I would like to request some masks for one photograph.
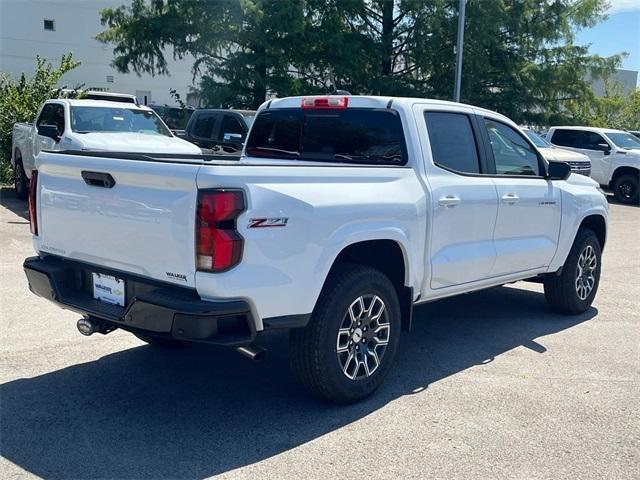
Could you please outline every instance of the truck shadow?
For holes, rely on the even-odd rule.
[[[19,199],[16,195],[13,187],[2,186],[0,189],[0,205],[10,210],[17,215],[25,219],[28,225],[29,219],[28,206],[27,202]],[[11,223],[18,223],[16,222],[8,222]]]
[[[567,329],[596,316],[594,307],[581,316],[569,317],[552,314],[540,293],[503,287],[420,306],[416,309],[413,332],[404,335],[396,365],[380,390],[371,398],[356,405],[341,407],[325,404],[307,396],[293,380],[288,369],[287,334],[271,334],[262,341],[270,351],[263,361],[252,363],[231,350],[203,348],[164,350],[143,346],[108,355],[100,359],[31,378],[15,380],[1,385],[1,454],[15,464],[42,478],[203,478],[254,463],[286,451],[354,422],[401,396],[413,394],[446,377],[492,360],[498,355],[522,345],[542,354],[547,350],[535,339]]]

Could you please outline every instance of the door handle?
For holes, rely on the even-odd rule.
[[[92,186],[107,188],[112,188],[116,183],[112,176],[109,173],[103,172],[81,171],[81,175],[86,184]]]
[[[521,198],[517,195],[512,193],[508,193],[504,195],[501,198],[504,203],[513,204],[518,203],[520,199]]]
[[[447,207],[452,207],[460,204],[462,200],[458,197],[453,195],[448,195],[439,199],[439,205]]]

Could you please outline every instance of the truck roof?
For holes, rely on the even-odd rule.
[[[624,130],[605,128],[596,127],[580,126],[553,126],[549,128],[556,130],[565,129],[587,131],[602,133],[625,133]]]
[[[103,107],[112,108],[135,109],[151,110],[149,107],[126,102],[119,102],[107,100],[76,99],[51,99],[45,103],[63,103],[72,106],[80,106]]]
[[[456,107],[464,107],[471,108],[494,115],[500,116],[510,123],[513,123],[508,118],[496,112],[472,105],[444,100],[412,97],[373,96],[363,95],[310,95],[306,96],[296,96],[279,99],[273,99],[266,102],[260,107],[260,110],[264,108],[300,108],[302,99],[307,98],[334,97],[348,97],[348,106],[355,108],[389,108],[395,105],[401,105],[407,108],[416,103]]]

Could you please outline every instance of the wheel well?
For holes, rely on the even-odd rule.
[[[616,180],[616,179],[622,175],[628,174],[637,176],[640,172],[637,168],[632,167],[628,166],[621,166],[623,167],[618,167],[614,172],[612,176],[612,179],[609,186],[613,186],[613,184]]]
[[[392,240],[370,240],[356,243],[348,246],[342,250],[334,262],[332,269],[338,264],[351,263],[369,266],[382,271],[390,280],[396,289],[400,302],[402,318],[402,329],[408,331],[411,325],[413,301],[413,288],[405,286],[406,268],[403,253],[399,244]]]
[[[592,230],[596,235],[600,244],[601,248],[604,248],[606,237],[606,223],[604,219],[601,215],[592,215],[585,217],[581,223],[579,229],[587,228]]]
[[[13,162],[14,166],[16,162],[19,158],[21,161],[22,157],[21,152],[19,149],[20,148],[16,148],[14,149]]]

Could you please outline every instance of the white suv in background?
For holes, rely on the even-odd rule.
[[[546,137],[552,144],[587,155],[591,161],[591,177],[601,185],[612,189],[616,199],[622,203],[638,205],[639,199],[640,155],[640,139],[629,133],[621,130],[587,127],[580,127],[566,126],[564,127],[551,127]]]
[[[522,128],[522,130],[542,154],[547,161],[560,161],[569,164],[573,173],[581,174],[589,177],[591,173],[591,162],[588,156],[577,152],[557,147],[553,145],[529,128]]]

